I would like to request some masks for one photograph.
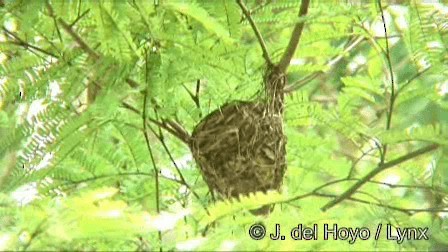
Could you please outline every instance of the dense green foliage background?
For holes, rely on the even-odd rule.
[[[16,1],[0,1],[0,216],[0,250],[341,250],[448,250],[448,133],[448,5],[436,2],[362,3],[355,1],[312,1],[306,17],[297,18],[301,1],[281,1],[259,0],[245,2],[274,62],[279,60],[291,36],[292,27],[298,22],[305,22],[305,29],[288,71],[285,124],[288,166],[282,191],[253,195],[233,202],[213,201],[181,135],[173,136],[180,126],[188,133],[208,113],[229,101],[255,99],[261,94],[265,62],[257,39],[239,5],[233,1],[82,1]],[[324,223],[354,228],[367,227],[373,235],[367,241],[323,240],[321,231]],[[398,227],[428,227],[429,240],[406,240],[402,243],[386,239],[386,223]],[[299,224],[319,224],[319,238],[314,241],[296,241],[289,238],[289,230]],[[264,239],[257,241],[250,238],[248,231],[252,224],[261,222],[265,225],[269,233]],[[270,203],[278,203],[270,216],[253,216],[247,211]],[[273,241],[268,238],[277,222],[286,236],[285,241]],[[378,224],[383,224],[380,240],[373,239]],[[360,186],[349,192],[357,182]]]

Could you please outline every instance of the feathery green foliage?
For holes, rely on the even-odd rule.
[[[305,28],[287,72],[287,79],[284,126],[287,137],[287,170],[281,191],[215,202],[188,150],[188,136],[200,120],[223,104],[235,100],[252,100],[262,97],[266,63],[249,19],[235,1],[0,1],[0,196],[0,250],[253,250],[385,250],[448,250],[448,8],[447,4],[413,1],[396,4],[377,1],[371,3],[312,1],[306,16],[298,17],[301,1],[243,1],[263,39],[272,61],[276,63],[281,59],[296,23],[305,21]],[[324,224],[355,228],[365,227],[372,233],[367,240],[322,239]],[[428,228],[429,240],[405,239],[402,243],[386,239],[387,223],[396,228],[413,227]],[[290,237],[290,230],[300,224],[319,227],[318,240],[295,240]],[[261,224],[269,231],[262,240],[250,239],[249,230],[253,224]],[[253,216],[248,211],[273,203],[277,204],[270,216]],[[275,233],[275,224],[280,224],[285,240],[271,240],[270,233]],[[383,226],[378,240],[374,237],[379,223]]]

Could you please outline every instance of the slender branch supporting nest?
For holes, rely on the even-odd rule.
[[[283,110],[284,94],[283,90],[287,81],[285,72],[298,44],[304,26],[303,22],[298,23],[294,29],[290,42],[280,63],[276,66],[271,62],[266,45],[260,32],[252,18],[249,11],[241,0],[236,0],[250,24],[262,49],[267,66],[267,70],[264,76],[264,86],[266,97],[260,97],[254,101],[235,101],[222,106],[208,115],[194,128],[189,146],[196,161],[201,170],[202,175],[211,192],[218,192],[221,197],[227,198],[250,194],[259,191],[265,192],[269,190],[280,190],[286,168],[286,138],[283,131]],[[302,0],[299,17],[306,15],[310,0]],[[265,206],[251,212],[254,214],[265,214],[270,212],[270,206]]]
[[[302,32],[304,27],[304,21],[297,23],[294,28],[289,42],[287,47],[280,61],[276,66],[279,72],[285,73],[295,52],[301,37]],[[237,2],[252,28],[257,38],[261,48],[263,52],[263,56],[269,68],[274,67],[272,62],[265,42],[259,30],[251,16],[250,12],[241,0],[237,0]],[[306,16],[309,6],[310,0],[302,0],[301,6],[299,12],[299,18]]]
[[[295,52],[301,37],[304,26],[304,22],[298,22],[295,26],[291,37],[287,47],[282,57],[282,58],[278,64],[279,71],[285,73]],[[301,6],[299,12],[299,18],[304,17],[307,13],[310,1],[308,0],[302,0]]]

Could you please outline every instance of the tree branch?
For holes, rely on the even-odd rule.
[[[186,186],[189,191],[200,201],[201,199],[200,197],[188,183],[182,173],[179,166],[178,166],[165,141],[163,133],[160,126],[158,126],[159,131],[158,134],[150,127],[150,129],[152,132],[158,139],[159,140],[172,163],[175,168],[175,169],[179,176],[182,185]],[[208,211],[206,207],[203,208],[207,211]]]
[[[284,73],[287,69],[299,43],[304,26],[304,21],[301,21],[296,24],[292,33],[290,40],[286,49],[280,61],[277,66],[280,72]],[[299,18],[304,17],[307,13],[310,1],[311,0],[302,0],[300,9],[299,14]]]
[[[78,15],[78,17],[68,26],[72,27],[81,19],[87,14],[89,13],[90,9],[87,10],[82,13],[83,14]]]
[[[94,59],[98,60],[99,59],[101,55],[97,53],[92,49],[84,41],[72,28],[74,22],[71,26],[67,23],[61,18],[57,18],[57,22],[61,25],[65,32],[69,34],[81,48],[84,51],[91,57]],[[54,11],[50,3],[48,2],[47,1],[46,6],[50,16],[56,19],[56,16],[54,15]],[[76,21],[79,19],[75,20]]]
[[[265,42],[259,30],[251,16],[251,14],[250,12],[241,0],[237,0],[237,4],[239,5],[250,24],[257,38],[263,52],[263,57],[265,60],[268,66],[271,66],[272,64]]]
[[[398,211],[404,213],[408,215],[412,215],[412,210],[423,210],[421,209],[409,209],[392,206],[380,203],[374,202],[369,201],[361,199],[350,197],[348,197],[347,200],[351,201],[365,204],[378,206],[384,208],[393,210]],[[337,198],[337,196],[335,195],[330,194],[316,193],[316,196],[324,197]]]
[[[424,69],[420,71],[419,71],[413,76],[405,82],[404,83],[400,85],[400,89],[398,90],[397,91],[395,97],[397,98],[404,90],[407,87],[415,80],[420,77],[430,69],[432,67],[428,67]]]
[[[157,214],[160,214],[160,193],[159,174],[159,170],[157,167],[152,150],[150,143],[148,134],[147,129],[146,118],[146,114],[147,96],[148,90],[147,88],[143,99],[143,111],[141,115],[142,119],[143,134],[144,136],[147,148],[150,155],[150,158],[153,166],[154,174],[155,197],[156,197],[155,202],[155,203]],[[161,244],[162,240],[162,234],[160,230],[159,229],[158,234],[159,241]]]
[[[387,131],[391,128],[392,116],[394,107],[395,99],[396,101],[395,90],[394,75],[391,60],[390,52],[388,35],[386,25],[383,9],[381,4],[381,0],[377,0],[377,3],[380,10],[385,36],[386,51],[385,54],[389,72],[390,74],[391,87],[391,91],[389,101],[389,107],[387,111],[386,128]],[[387,143],[383,148],[383,155],[381,155],[381,162],[385,162],[384,161],[386,157],[387,149]]]
[[[174,121],[170,120],[163,119],[162,121],[159,121],[148,116],[149,117],[147,117],[149,121],[164,129],[177,138],[183,142],[188,145],[190,141],[190,135],[184,127],[180,124]],[[125,102],[121,102],[123,103],[121,105],[125,108],[130,110],[140,115],[140,111],[136,108]],[[141,85],[135,81],[129,78],[126,78],[126,83],[132,88],[137,88]],[[157,109],[159,107],[154,100],[150,101],[155,104],[155,108]],[[145,95],[145,91],[141,94]],[[198,92],[198,87],[197,90]]]
[[[384,208],[404,213],[410,216],[416,213],[423,212],[448,212],[448,210],[447,209],[442,207],[438,208],[403,208],[385,204],[374,202],[369,201],[357,198],[349,197],[346,200],[369,205],[373,205]],[[307,198],[313,196],[329,198],[337,198],[337,195],[330,194],[326,193],[321,193],[315,191],[297,196],[296,196],[280,203],[287,203],[301,199]]]
[[[395,87],[393,70],[392,66],[390,53],[389,46],[389,41],[388,36],[385,19],[384,14],[381,3],[381,0],[377,1],[381,14],[381,18],[382,18],[385,36],[386,50],[385,54],[390,74],[391,86],[391,91],[390,100],[386,129],[390,129],[391,125],[393,107],[395,99]]]
[[[375,202],[371,202],[366,200],[350,197],[349,196],[348,200],[360,203],[371,205],[373,205],[397,211],[402,212],[408,215],[412,215],[416,213],[423,212],[448,212],[448,210],[443,207],[437,208],[403,208],[389,205]],[[336,196],[337,195],[316,193],[315,195],[317,196],[326,197],[338,197]]]
[[[55,22],[56,28],[58,23],[62,26],[63,30],[71,36],[82,50],[88,54],[93,60],[97,61],[101,59],[101,55],[96,52],[91,48],[88,45],[72,28],[72,27],[61,18],[57,18],[57,22]],[[92,104],[95,100],[102,86],[101,83],[99,84],[93,79],[87,86],[87,103]],[[56,16],[54,14],[53,8],[49,2],[46,2],[46,6],[50,16],[56,20]]]
[[[133,176],[144,176],[153,177],[154,175],[155,174],[144,172],[139,171],[137,172],[121,172],[114,174],[108,174],[98,175],[91,177],[85,178],[78,180],[70,180],[60,184],[60,186],[64,186],[62,187],[79,184],[83,183],[97,180],[110,178],[114,177]],[[183,185],[183,182],[174,178],[166,177],[162,175],[159,176],[162,178]]]
[[[148,121],[169,132],[172,135],[180,140],[184,143],[188,145],[190,141],[190,135],[184,127],[178,123],[174,121],[170,120],[165,120],[159,121],[148,116],[147,117]],[[137,114],[138,115],[142,114],[141,113],[138,109],[127,103],[123,101],[122,100],[121,106]],[[124,81],[132,88],[137,88],[141,85],[135,81],[129,78],[128,78]],[[142,91],[142,95],[146,95],[144,91]],[[157,110],[158,105],[156,104],[155,105]],[[155,103],[155,101],[151,102]]]
[[[75,41],[81,48],[84,51],[91,57],[94,59],[98,60],[100,57],[101,56],[97,53],[85,43],[83,39],[75,32],[73,31],[72,27],[63,20],[60,18],[58,18],[58,21],[61,25],[65,32],[67,32]]]
[[[5,33],[14,39],[14,41],[11,41],[12,44],[20,46],[26,49],[32,49],[39,52],[52,57],[56,59],[58,58],[58,56],[48,51],[33,45],[28,43],[21,39],[18,35],[11,31],[10,31],[3,26],[2,28]]]
[[[175,133],[176,131],[176,136],[183,142],[188,144],[190,139],[190,135],[189,134],[183,127],[183,126],[176,122],[171,120],[163,120],[163,122],[164,124],[169,126]]]
[[[386,163],[381,163],[374,169],[369,173],[362,178],[346,191],[339,196],[322,207],[322,211],[326,211],[342,201],[348,198],[358,190],[362,186],[366,183],[372,178],[381,172],[387,169],[421,155],[432,151],[438,148],[438,144],[433,144],[405,155]]]
[[[148,116],[147,117],[148,121],[149,121],[169,132],[169,133],[183,142],[188,145],[190,140],[190,136],[186,130],[180,125],[178,123],[167,120],[161,122]],[[125,102],[122,102],[121,105],[122,107],[127,109],[137,114],[137,115],[141,115],[141,111],[129,104]]]

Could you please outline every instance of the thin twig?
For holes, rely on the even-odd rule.
[[[190,136],[188,132],[183,128],[183,126],[176,122],[171,120],[164,120],[163,122],[164,124],[169,126],[174,132],[176,132],[177,137],[183,142],[188,144],[190,141]]]
[[[364,150],[361,156],[354,161],[348,174],[347,179],[350,179],[355,171],[356,166],[365,156],[369,155],[369,153],[376,149],[376,148],[371,147],[373,148],[371,148],[364,152]]]
[[[389,209],[402,212],[407,214],[410,215],[421,212],[448,212],[448,209],[444,208],[445,207],[437,208],[403,208],[389,205],[385,204],[372,202],[364,200],[351,197],[348,200],[361,203],[378,206],[380,207]],[[326,194],[319,194],[318,192],[317,196],[330,197],[336,197],[336,195]]]
[[[309,83],[313,80],[322,75],[326,72],[321,70],[317,72],[309,74],[309,75],[285,87],[284,90],[285,93],[289,93],[299,89]],[[326,65],[329,68],[333,68],[340,60],[344,58],[346,54],[353,50],[355,48],[362,42],[366,39],[363,37],[359,37],[356,39],[350,44],[345,48],[341,54],[337,55],[329,60]]]
[[[184,127],[178,123],[174,121],[170,120],[162,120],[162,122],[159,121],[152,118],[148,117],[148,120],[160,127],[166,130],[171,134],[186,144],[189,144],[190,140],[190,135]],[[122,102],[122,106],[140,115],[140,111],[126,102]],[[141,85],[135,81],[129,78],[125,80],[131,88],[137,88]],[[154,103],[156,108],[160,107],[156,104],[156,103],[154,99],[152,102]],[[144,96],[144,91],[142,93]]]
[[[114,174],[108,174],[98,175],[78,180],[71,180],[67,182],[60,184],[61,187],[68,186],[74,184],[79,184],[92,181],[114,177],[135,176],[145,176],[152,177],[155,175],[151,173],[147,173],[139,171],[137,172],[121,172]],[[183,185],[182,181],[172,178],[166,177],[161,175],[161,177],[167,180]]]
[[[44,225],[48,223],[48,219],[43,219],[43,220],[39,222],[39,223],[32,233],[31,233],[29,238],[25,245],[24,243],[23,249],[26,250],[24,251],[29,250],[28,249],[31,244],[36,238],[38,236],[46,231],[43,227]]]
[[[164,139],[164,136],[160,126],[157,128],[159,129],[159,133],[157,134],[150,126],[150,128],[152,132],[158,139],[161,143],[165,151],[168,155],[175,169],[179,176],[181,184],[185,186],[190,191],[191,191],[194,196],[201,202],[201,198],[193,189],[188,183],[182,173],[179,167],[173,157]],[[208,212],[208,209],[204,206],[203,206],[205,211]]]
[[[346,199],[356,192],[357,188],[358,189],[379,173],[387,169],[416,157],[432,151],[438,148],[438,144],[434,144],[412,152],[403,156],[386,163],[381,163],[374,169],[362,178],[346,191],[339,196],[322,207],[322,211],[325,211],[331,208],[340,202]]]
[[[78,17],[68,26],[72,27],[81,19],[87,14],[90,12],[90,9],[87,10],[82,13],[83,14],[78,15]]]
[[[160,195],[159,174],[159,170],[157,167],[152,150],[150,143],[148,134],[147,130],[146,117],[146,112],[148,93],[148,88],[145,88],[146,91],[143,98],[143,110],[142,115],[143,133],[148,151],[150,155],[151,161],[153,166],[154,174],[154,179],[156,194],[156,210],[159,215],[160,213]],[[145,73],[146,83],[148,83],[148,62],[146,61],[146,69]],[[158,236],[160,244],[162,244],[162,234],[160,230],[158,232]],[[147,54],[145,58],[146,59],[148,59]],[[146,50],[145,53],[147,53]],[[160,249],[161,251],[161,246]]]
[[[448,209],[442,207],[440,208],[421,208],[423,209],[415,208],[403,208],[389,205],[375,202],[371,202],[366,200],[350,197],[349,196],[346,200],[355,202],[369,205],[373,205],[384,208],[404,213],[410,216],[416,213],[421,212],[448,212]],[[313,196],[331,198],[337,198],[337,195],[330,194],[326,193],[320,193],[316,191],[300,195],[279,203],[290,203],[290,202],[306,198]]]
[[[256,13],[261,10],[265,7],[270,4],[272,4],[272,0],[267,0],[267,1],[263,3],[263,2],[254,7],[251,11],[252,14]]]
[[[265,42],[259,30],[251,16],[250,12],[241,0],[237,0],[237,4],[239,5],[250,24],[257,38],[263,53],[263,57],[265,60],[268,66],[271,66],[272,64]]]
[[[186,144],[189,144],[190,140],[190,136],[186,130],[180,125],[178,123],[167,120],[162,122],[156,120],[148,116],[147,115],[147,120],[162,128],[167,131],[172,135],[180,140]],[[122,107],[127,109],[139,115],[141,115],[141,111],[129,104],[123,101],[121,104]]]
[[[396,97],[397,97],[402,93],[405,88],[409,86],[412,82],[421,76],[425,73],[431,68],[429,67],[428,67],[423,70],[418,72],[404,83],[400,85],[400,89],[396,91]]]
[[[5,33],[14,39],[14,41],[9,42],[11,43],[20,46],[26,49],[32,49],[39,52],[52,57],[56,59],[58,59],[58,56],[46,50],[33,45],[28,43],[21,39],[18,35],[13,32],[8,30],[8,29],[3,26],[2,29]]]
[[[199,82],[200,83],[198,79],[197,83],[196,94],[193,94],[183,83],[182,85],[189,95],[190,97],[193,101],[198,109],[200,109],[200,103],[198,93]]]
[[[376,184],[386,186],[392,189],[399,188],[418,189],[422,190],[426,190],[438,193],[448,194],[447,192],[446,192],[430,186],[420,185],[408,185],[398,184],[394,184],[378,181],[368,181],[368,183]]]
[[[60,18],[58,18],[58,21],[61,25],[65,32],[67,32],[75,41],[81,48],[84,51],[91,57],[94,59],[98,60],[100,57],[100,55],[91,48],[90,47],[77,33],[73,31],[72,27],[63,20]]]
[[[61,25],[65,32],[69,34],[75,41],[82,50],[88,54],[90,58],[91,58],[95,61],[99,61],[102,55],[97,53],[91,48],[88,45],[72,28],[72,27],[61,18],[57,18],[57,21],[58,22],[55,21],[55,25],[58,30],[57,24],[59,23]],[[98,94],[101,89],[102,85],[95,80],[92,80],[87,86],[87,103],[90,104],[94,102]],[[47,2],[46,5],[50,16],[55,20],[56,18],[54,14],[54,10],[49,2]],[[110,71],[113,69],[109,69],[109,73]]]
[[[65,32],[67,32],[75,41],[81,48],[84,51],[91,57],[95,59],[99,59],[101,55],[94,51],[72,28],[72,26],[65,22],[62,18],[58,18],[57,21],[61,25]],[[54,11],[50,3],[48,1],[46,4],[50,16],[55,17],[54,15]]]
[[[420,185],[412,185],[394,184],[378,181],[372,180],[370,181],[365,182],[367,183],[374,184],[386,186],[392,189],[399,189],[403,188],[414,189],[426,190],[444,194],[446,194],[446,192],[437,189],[430,186]],[[314,189],[313,192],[317,192],[329,186],[345,182],[358,181],[362,179],[352,178],[345,178],[343,179],[337,179],[326,183]]]
[[[387,112],[386,126],[386,130],[389,130],[391,127],[392,117],[395,99],[396,99],[395,94],[395,90],[394,75],[391,60],[389,45],[389,42],[384,13],[381,3],[381,0],[378,0],[377,3],[381,13],[381,18],[382,18],[385,36],[386,49],[386,53],[385,54],[388,66],[388,69],[390,73],[391,88],[391,92],[389,102],[389,108]],[[381,162],[384,162],[387,151],[387,145],[384,145],[383,150],[383,154],[381,157]]]
[[[408,215],[412,215],[412,211],[418,210],[420,211],[423,209],[409,209],[392,206],[380,203],[372,202],[365,200],[360,199],[351,197],[348,197],[347,200],[365,204],[378,206],[384,208],[393,210],[397,211],[402,212]],[[326,197],[337,198],[337,195],[327,194],[320,193],[316,193],[317,196]]]
[[[55,26],[58,37],[61,43],[63,42],[59,27],[58,26],[56,16],[54,15],[54,11],[48,0],[46,2],[46,3],[48,14],[52,19]]]
[[[295,52],[301,37],[302,32],[304,27],[304,21],[301,21],[296,24],[293,30],[290,40],[286,49],[280,61],[277,66],[278,66],[278,68],[281,73],[285,73]],[[299,18],[304,17],[307,13],[310,1],[311,0],[302,0],[299,12]]]

